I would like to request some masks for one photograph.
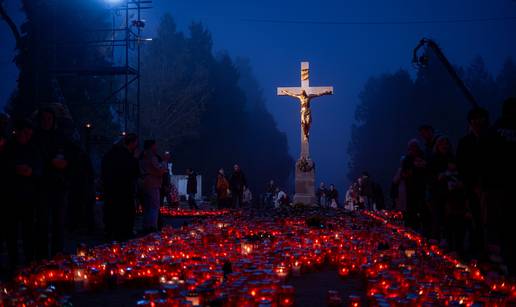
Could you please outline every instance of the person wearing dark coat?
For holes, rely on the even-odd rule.
[[[7,172],[8,168],[7,166],[6,151],[7,139],[0,126],[0,195],[7,195],[8,191],[7,186],[9,178]],[[2,247],[4,246],[4,242],[6,242],[6,223],[9,217],[7,217],[5,213],[0,216],[0,250],[3,251]],[[1,203],[0,208],[1,212],[5,212],[6,208],[3,207],[8,205],[5,203]]]
[[[37,225],[38,243],[36,252],[39,259],[44,259],[49,257],[49,233],[51,234],[50,255],[54,256],[56,254],[63,251],[64,246],[65,226],[67,214],[68,200],[72,180],[71,176],[74,159],[76,152],[70,141],[57,130],[57,120],[53,110],[49,108],[44,108],[38,111],[37,122],[38,126],[34,134],[33,142],[40,152],[43,160],[43,172],[41,196],[41,200],[38,204],[37,209]]]
[[[198,209],[195,198],[197,193],[197,177],[195,173],[192,169],[188,169],[187,172],[188,177],[187,178],[187,186],[188,202],[191,210],[192,209]]]
[[[431,230],[430,234],[431,238],[438,240],[442,238],[445,213],[445,206],[449,194],[448,187],[448,182],[443,174],[448,170],[448,164],[454,161],[453,151],[449,138],[445,136],[439,136],[436,141],[433,152],[428,161],[428,167],[427,202],[431,215]]]
[[[230,179],[230,183],[232,199],[232,204],[233,208],[240,208],[243,204],[243,193],[247,185],[246,178],[239,165],[234,164],[234,171]]]
[[[471,110],[468,114],[469,133],[459,141],[456,156],[458,171],[463,181],[467,200],[471,211],[474,227],[471,236],[472,252],[478,254],[475,256],[487,256],[487,244],[499,240],[499,213],[500,205],[501,164],[503,154],[500,137],[489,125],[489,113],[485,109],[478,107]]]
[[[339,203],[338,197],[339,198],[338,192],[334,185],[332,183],[327,191],[327,205],[328,207],[332,207],[332,204],[336,204],[337,208]]]
[[[23,120],[15,123],[15,136],[7,143],[4,154],[4,169],[7,182],[6,190],[7,192],[6,198],[9,205],[2,214],[6,216],[7,241],[10,269],[13,271],[20,262],[18,251],[18,238],[21,230],[25,260],[27,262],[34,260],[35,247],[34,226],[37,203],[43,169],[42,158],[37,148],[32,142],[33,129],[30,122]]]
[[[501,139],[502,150],[499,153],[503,155],[500,157],[503,172],[501,175],[501,185],[503,189],[503,200],[501,209],[502,217],[501,225],[502,241],[502,251],[509,270],[510,274],[516,275],[516,244],[514,244],[514,238],[512,234],[515,232],[513,219],[516,214],[516,194],[514,190],[516,186],[516,98],[512,97],[505,100],[502,109],[502,117],[495,123],[494,127],[496,132]]]
[[[130,239],[134,235],[133,231],[135,214],[135,196],[136,182],[139,176],[139,166],[136,153],[138,146],[138,137],[134,134],[127,134],[124,138],[121,143],[114,145],[103,158],[101,168],[101,175],[104,191],[104,220],[106,233],[108,238],[120,241]]]

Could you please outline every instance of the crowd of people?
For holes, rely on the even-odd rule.
[[[42,108],[29,120],[18,120],[11,123],[7,117],[3,118],[0,129],[0,194],[2,198],[0,225],[1,245],[5,242],[7,247],[9,268],[13,269],[22,263],[55,255],[63,251],[66,228],[73,230],[79,225],[91,227],[93,222],[89,211],[94,209],[87,204],[94,202],[94,179],[93,170],[87,154],[80,146],[58,128],[58,119],[52,108]],[[23,243],[21,250],[18,245],[19,237]],[[70,202],[74,205],[69,207]]]
[[[420,126],[418,137],[410,140],[392,182],[391,197],[394,201],[394,209],[403,211],[406,225],[439,242],[464,257],[488,257],[497,246],[513,274],[515,257],[511,234],[513,229],[511,221],[516,209],[516,193],[512,190],[516,184],[516,98],[505,100],[501,118],[491,126],[488,112],[480,107],[473,108],[466,117],[470,132],[458,141],[457,149],[453,151],[452,140],[429,125]],[[8,127],[6,118],[0,118],[0,195],[6,200],[2,202],[1,239],[6,243],[10,268],[37,259],[47,258],[63,251],[66,229],[82,224],[94,228],[95,176],[87,151],[58,128],[58,120],[52,108],[43,108],[30,120],[17,120]],[[104,229],[109,240],[126,240],[133,237],[136,208],[139,203],[143,208],[143,233],[157,231],[160,226],[160,206],[164,203],[176,207],[180,206],[177,189],[171,181],[170,152],[159,155],[156,140],[145,140],[140,153],[138,135],[130,133],[125,135],[103,156],[100,173],[104,200],[103,215]],[[322,182],[316,190],[316,203],[323,208],[336,208],[378,210],[385,208],[381,187],[365,171],[349,188],[341,205],[338,192],[333,184],[328,187]],[[217,172],[214,188],[218,208],[239,208],[252,205],[253,198],[244,173],[238,165],[234,165],[231,176],[227,177],[223,168]],[[277,208],[291,204],[290,197],[271,180],[267,185],[260,202],[265,206]],[[193,169],[188,169],[186,189],[188,207],[197,209],[198,186],[197,175]],[[21,239],[22,249],[17,245]]]
[[[360,176],[351,184],[346,193],[345,200],[345,208],[349,210],[365,209],[368,210],[380,210],[385,209],[385,201],[383,192],[380,184],[374,181],[367,172],[363,172],[361,176]]]
[[[470,110],[467,117],[469,132],[458,141],[456,150],[453,149],[452,142],[445,134],[436,132],[431,125],[420,126],[418,137],[409,141],[406,152],[401,159],[400,166],[393,179],[391,195],[395,202],[395,209],[400,210],[404,213],[406,224],[428,237],[436,240],[464,257],[484,258],[503,257],[510,272],[514,274],[515,248],[512,233],[514,229],[512,220],[516,207],[516,175],[516,98],[509,98],[504,102],[501,118],[491,125],[488,112],[479,106]]]

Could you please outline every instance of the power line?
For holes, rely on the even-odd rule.
[[[272,19],[262,19],[248,18],[240,19],[240,21],[256,23],[292,24],[301,24],[324,25],[403,25],[426,24],[448,24],[471,23],[492,22],[515,21],[516,17],[486,17],[484,18],[475,18],[453,19],[431,20],[408,20],[404,21],[400,20],[394,21],[327,21],[305,20],[294,20]]]

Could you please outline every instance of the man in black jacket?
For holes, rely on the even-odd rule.
[[[234,167],[234,171],[230,179],[230,185],[231,189],[232,199],[233,208],[238,208],[242,206],[243,193],[247,185],[246,178],[239,165],[235,164]]]
[[[15,123],[15,135],[8,143],[5,148],[4,165],[6,173],[7,182],[7,202],[9,205],[5,207],[6,222],[8,251],[10,263],[10,268],[13,269],[19,264],[18,243],[19,230],[21,230],[25,260],[29,262],[33,260],[34,256],[35,241],[33,228],[40,182],[42,174],[42,160],[37,148],[33,145],[32,140],[33,129],[30,122],[23,120]]]
[[[135,196],[136,182],[139,176],[139,167],[137,158],[138,138],[135,134],[127,134],[120,143],[114,145],[108,153],[103,157],[101,169],[101,174],[104,190],[104,218],[105,228],[108,238],[120,241],[130,239],[133,235],[135,211]]]

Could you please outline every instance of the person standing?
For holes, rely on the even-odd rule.
[[[218,205],[219,208],[228,208],[229,206],[229,193],[230,185],[224,174],[224,170],[222,168],[218,171],[217,175],[216,184],[216,190]]]
[[[338,192],[335,187],[334,184],[331,184],[327,192],[327,203],[329,207],[333,208],[337,208],[338,206]]]
[[[264,205],[269,208],[273,206],[273,200],[275,196],[276,188],[276,186],[274,180],[271,179],[267,185],[266,187],[266,191],[264,201]]]
[[[158,230],[158,223],[159,211],[161,200],[160,191],[162,184],[163,176],[168,170],[159,162],[159,158],[157,154],[157,145],[155,140],[144,140],[144,151],[139,162],[141,178],[142,178],[142,186],[144,214],[143,219],[143,228],[144,233],[154,232]]]
[[[253,198],[251,190],[246,186],[244,191],[243,194],[243,205],[247,207],[251,207]]]
[[[448,186],[447,177],[443,175],[447,169],[450,162],[454,161],[454,158],[450,140],[444,136],[437,137],[433,153],[430,158],[428,164],[428,174],[427,201],[431,215],[431,230],[430,234],[431,238],[438,240],[442,238],[445,213],[445,206],[448,193]]]
[[[436,140],[438,136],[435,135],[435,131],[433,127],[430,125],[421,125],[419,128],[419,137],[422,145],[421,148],[423,152],[424,159],[427,160],[432,156],[433,151],[435,143]]]
[[[6,144],[4,155],[4,166],[6,183],[7,198],[5,210],[2,214],[6,217],[7,243],[10,266],[10,270],[14,270],[20,263],[18,252],[18,238],[20,230],[22,236],[24,256],[27,263],[33,260],[35,255],[35,235],[34,228],[36,209],[43,170],[43,162],[38,150],[32,142],[33,129],[31,123],[25,120],[21,120],[16,122],[14,126],[15,132],[15,136]]]
[[[466,195],[472,215],[474,227],[471,236],[472,252],[481,257],[487,256],[487,243],[497,243],[500,237],[499,230],[499,216],[501,189],[500,171],[503,154],[500,137],[490,127],[488,110],[478,107],[472,109],[468,114],[469,133],[459,141],[456,155],[458,171],[463,181]]]
[[[427,163],[424,158],[424,154],[419,143],[415,138],[408,142],[407,154],[401,158],[401,166],[394,177],[393,182],[397,188],[397,192],[396,209],[403,211],[406,225],[417,231],[421,231],[428,228],[428,220],[429,214],[425,204]]]
[[[513,220],[516,215],[516,193],[513,188],[516,187],[516,119],[516,98],[512,97],[505,100],[503,105],[501,118],[495,123],[494,127],[496,132],[501,139],[502,150],[500,151],[502,160],[503,172],[501,178],[503,193],[503,200],[501,209],[502,215],[501,229],[502,237],[502,252],[510,274],[516,275],[516,247],[513,236],[514,230],[514,224]]]
[[[105,194],[104,217],[104,221],[108,238],[120,241],[126,240],[133,237],[134,220],[135,214],[135,192],[136,182],[139,176],[139,167],[137,158],[138,138],[136,134],[129,133],[125,136],[121,142],[114,145],[106,154],[103,158],[101,168],[101,176]]]
[[[369,176],[368,172],[364,172],[361,177],[359,181],[359,196],[366,210],[373,210],[375,209],[374,200],[374,196],[373,183]]]
[[[170,152],[166,151],[163,156],[162,161],[162,167],[166,168],[166,171],[163,176],[162,183],[160,191],[160,199],[161,201],[166,200],[166,201],[169,206],[173,206],[172,193],[171,170],[171,156]]]
[[[196,203],[197,185],[197,180],[195,172],[191,169],[187,169],[187,186],[188,202],[190,209],[198,209],[198,207]]]
[[[64,245],[65,225],[67,214],[68,201],[72,180],[71,176],[72,172],[72,158],[75,154],[72,144],[57,129],[57,120],[54,111],[50,108],[44,108],[38,111],[37,119],[38,123],[38,127],[34,134],[34,143],[42,155],[43,161],[43,169],[42,188],[41,193],[42,199],[38,204],[37,211],[37,232],[38,236],[37,257],[43,259],[48,257],[49,227],[49,221],[51,221],[50,231],[51,235],[50,254],[53,256],[58,253],[63,251]]]
[[[230,179],[231,192],[232,196],[232,204],[233,208],[238,208],[242,206],[243,198],[243,193],[247,185],[246,178],[244,174],[239,165],[235,164],[234,167],[234,171]]]
[[[325,207],[327,206],[326,202],[327,196],[327,190],[325,186],[324,182],[321,182],[316,192],[317,203],[318,203],[320,207]]]

